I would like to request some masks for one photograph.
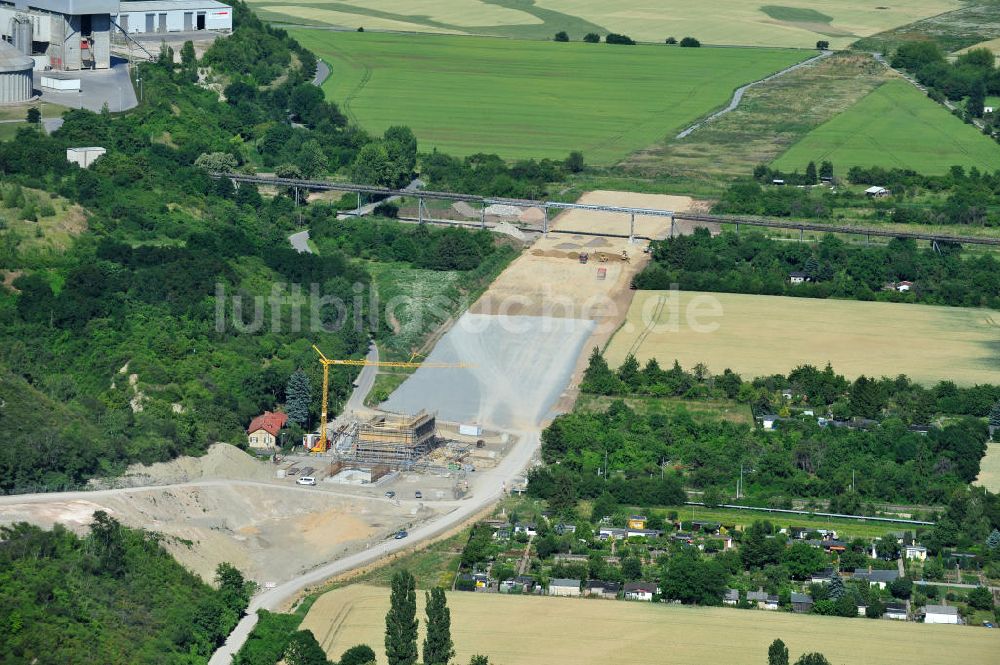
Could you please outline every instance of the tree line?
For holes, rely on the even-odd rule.
[[[836,191],[827,188],[813,189],[785,186],[772,186],[775,180],[783,181],[785,185],[815,185],[818,181],[838,183],[832,162],[821,162],[818,170],[814,162],[808,162],[804,173],[780,171],[763,165],[755,167],[752,180],[739,180],[730,185],[713,208],[713,212],[721,214],[743,214],[825,220],[846,214],[866,216],[876,222],[883,221],[901,224],[918,224],[992,227],[1000,225],[1000,172],[981,171],[975,167],[968,169],[955,165],[945,175],[924,175],[909,169],[852,166],[846,173],[846,181],[852,184],[885,187],[891,196],[872,200],[864,192],[843,188]]]
[[[13,664],[46,663],[111,663],[172,662],[207,663],[212,652],[222,644],[245,611],[254,587],[238,570],[225,562],[217,567],[214,588],[186,570],[165,551],[158,536],[124,526],[102,511],[97,511],[86,535],[78,536],[58,524],[49,531],[24,523],[0,528],[0,661]]]
[[[775,242],[759,232],[724,232],[714,236],[706,229],[696,229],[694,233],[651,243],[653,262],[632,280],[633,288],[663,291],[675,285],[683,290],[896,302],[916,302],[939,305],[999,308],[1000,304],[1000,264],[991,253],[967,253],[957,244],[938,243],[936,248],[919,248],[913,239],[892,239],[885,245],[852,245],[829,234],[814,242],[792,243]],[[790,272],[803,272],[808,280],[804,283],[790,283]],[[903,280],[914,282],[906,293],[898,292],[894,285]]]

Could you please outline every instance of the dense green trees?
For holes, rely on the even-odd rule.
[[[205,663],[214,649],[223,642],[246,608],[246,584],[236,569],[220,566],[219,576],[224,586],[217,591],[184,569],[161,546],[157,536],[124,527],[104,513],[97,512],[89,534],[81,538],[58,525],[49,532],[24,523],[0,528],[0,661],[11,664],[89,662],[114,663],[165,662]]]
[[[416,617],[415,579],[408,571],[404,570],[394,574],[392,580],[390,603],[390,609],[386,617],[385,649],[389,665],[414,665],[418,659],[417,644],[418,621]]]
[[[662,572],[661,579],[661,589],[663,597],[668,600],[677,600],[685,604],[717,605],[721,603],[729,575],[723,566],[716,560],[702,558],[696,549],[688,548],[681,550],[669,559]]]
[[[436,587],[425,593],[426,628],[422,651],[423,665],[447,665],[454,655],[453,643],[451,637],[451,618],[445,595],[444,588]]]
[[[805,496],[831,499],[831,507],[846,512],[862,510],[861,501],[880,500],[932,502],[946,501],[954,490],[975,479],[988,436],[983,421],[953,416],[964,412],[983,417],[993,400],[994,385],[962,389],[946,383],[928,391],[901,378],[876,381],[881,424],[857,429],[819,425],[815,417],[788,418],[773,432],[719,420],[695,419],[683,409],[641,416],[621,402],[614,402],[604,411],[578,411],[556,418],[542,434],[542,458],[550,465],[532,471],[529,492],[542,498],[559,497],[565,478],[570,478],[577,498],[596,498],[607,492],[615,501],[639,505],[679,503],[683,498],[679,482],[704,490],[716,488],[729,498],[742,468],[754,470],[744,474],[744,494],[762,501],[770,497]],[[791,384],[811,408],[828,407],[848,417],[853,415],[846,396],[852,385],[829,369],[799,368],[786,377],[767,377],[750,382],[728,381],[728,375],[706,375],[702,381],[682,370],[654,380],[662,389],[648,390],[647,377],[662,371],[654,367],[641,370],[640,394],[681,395],[689,399],[731,393],[760,411],[768,412],[774,393]],[[582,384],[584,391],[611,384],[613,394],[630,394],[624,379],[608,368],[599,354],[593,357]],[[924,434],[907,429],[906,422],[926,423],[937,414],[949,414],[949,423]],[[684,473],[681,477],[660,467],[665,459]],[[603,476],[606,459],[609,476]]]
[[[789,650],[782,640],[776,638],[769,647],[768,654],[768,665],[789,665]]]
[[[337,665],[367,665],[376,661],[376,656],[374,650],[366,644],[360,644],[346,650],[341,656]]]
[[[311,631],[307,630],[299,630],[292,635],[285,650],[283,661],[289,665],[328,665],[328,661],[322,648]]]
[[[839,298],[965,306],[1000,307],[1000,264],[992,254],[964,254],[960,247],[939,245],[939,251],[919,248],[913,240],[894,239],[884,246],[850,245],[832,236],[826,236],[817,243],[777,243],[756,232],[724,233],[714,237],[705,229],[698,229],[693,234],[652,243],[653,262],[633,280],[633,287],[641,289],[667,289],[676,284],[680,289],[820,298]],[[812,282],[790,284],[789,272],[806,270],[810,263],[813,268]],[[915,285],[908,293],[901,293],[885,286],[903,280],[913,281]]]
[[[681,47],[692,48],[696,48],[702,46],[699,40],[693,37],[688,36],[681,39],[679,45]]]

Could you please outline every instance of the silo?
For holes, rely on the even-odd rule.
[[[21,53],[28,56],[32,55],[33,43],[33,25],[30,18],[26,15],[22,14],[17,14],[11,20],[11,29],[12,43]]]
[[[32,73],[34,63],[32,58],[26,56],[5,41],[0,40],[0,104],[24,103],[33,97]]]

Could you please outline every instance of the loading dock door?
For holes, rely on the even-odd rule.
[[[184,31],[191,31],[193,28],[193,12],[184,12],[184,16],[183,27]]]
[[[157,32],[164,33],[166,32],[166,25],[167,13],[158,13],[158,23]]]
[[[154,26],[155,14],[149,13],[145,15],[145,32],[150,33],[154,32]]]
[[[206,14],[203,12],[199,12],[197,15],[197,30],[206,30]]]

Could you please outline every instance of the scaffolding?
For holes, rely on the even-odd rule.
[[[418,461],[432,451],[440,443],[436,433],[436,415],[422,411],[412,416],[389,414],[379,415],[362,424],[358,428],[355,442],[348,459],[355,462],[373,465],[387,465],[394,468],[413,468]]]

